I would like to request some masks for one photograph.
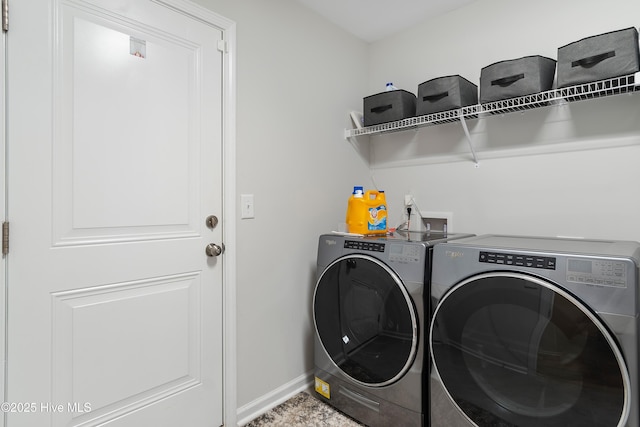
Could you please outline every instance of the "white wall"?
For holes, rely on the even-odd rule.
[[[412,192],[421,211],[453,212],[454,231],[480,233],[500,233],[640,240],[640,200],[637,195],[640,181],[640,94],[588,101],[469,121],[472,139],[480,159],[479,168],[474,167],[461,126],[456,123],[371,138],[371,163],[378,186],[386,191],[392,220],[401,222],[403,195]],[[479,0],[471,5],[372,45],[370,58],[369,93],[380,92],[388,80],[416,94],[419,83],[440,76],[459,74],[479,85],[480,68],[498,61],[538,54],[556,59],[558,47],[587,36],[639,25],[640,3],[635,0],[616,0],[605,3],[593,0],[536,1],[520,0]]]
[[[455,124],[423,129],[419,132],[388,135],[348,144],[342,138],[343,129],[349,125],[348,111],[362,109],[362,97],[381,90],[387,80],[415,92],[419,83],[441,75],[460,74],[477,83],[481,67],[500,60],[534,54],[556,57],[556,47],[588,35],[638,24],[640,5],[636,0],[595,1],[577,0],[549,1],[483,0],[369,46],[335,27],[291,0],[196,0],[202,5],[237,22],[237,174],[238,193],[255,194],[255,219],[237,221],[238,403],[241,418],[273,401],[279,391],[296,384],[313,369],[311,300],[318,234],[334,229],[341,222],[352,185],[374,186],[362,157],[370,161],[378,187],[386,190],[393,220],[401,221],[403,194],[413,191],[421,210],[454,212],[454,226],[458,231],[630,238],[640,240],[640,229],[634,221],[640,214],[636,185],[640,178],[635,159],[640,157],[640,95],[615,101],[601,100],[580,107],[572,106],[480,120],[469,124],[475,141],[481,149],[479,169],[469,161],[461,128]]]
[[[237,219],[237,304],[238,402],[240,421],[279,397],[271,392],[279,388],[299,385],[313,369],[311,300],[313,291],[318,234],[336,229],[338,223],[343,222],[347,199],[353,186],[369,176],[366,165],[342,138],[349,111],[360,109],[362,94],[366,93],[368,46],[292,0],[198,0],[200,4],[237,22],[237,194],[255,194],[255,219]]]

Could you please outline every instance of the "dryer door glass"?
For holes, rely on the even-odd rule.
[[[565,427],[570,426],[617,426],[628,417],[629,376],[615,339],[600,320],[579,301],[551,283],[522,274],[490,273],[469,279],[455,287],[441,299],[435,311],[430,340],[434,364],[445,388],[460,409],[477,425],[486,425]]]
[[[365,255],[349,255],[337,260],[325,269],[317,283],[314,298],[314,319],[318,336],[325,350],[337,367],[353,380],[371,386],[384,386],[397,381],[409,369],[414,358],[417,346],[417,323],[415,311],[411,299],[399,277],[383,263],[376,259]]]

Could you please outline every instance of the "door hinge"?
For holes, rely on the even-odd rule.
[[[9,222],[4,221],[2,225],[2,255],[4,256],[8,254],[9,250]]]
[[[223,53],[227,53],[227,44],[225,40],[219,40],[217,43],[217,47],[219,51]]]
[[[9,28],[9,0],[2,0],[2,31],[7,32]]]

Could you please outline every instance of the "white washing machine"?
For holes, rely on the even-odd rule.
[[[317,397],[357,420],[369,426],[428,426],[428,396],[429,360],[426,339],[430,314],[429,295],[429,283],[432,249],[435,243],[470,235],[447,235],[440,233],[415,233],[411,232],[380,237],[357,237],[332,234],[322,235],[319,239],[316,288],[314,293],[313,308],[315,331],[315,369]]]
[[[486,235],[438,245],[434,250],[431,294],[435,308],[429,337],[433,368],[431,379],[431,426],[436,427],[501,426],[534,427],[638,427],[640,394],[638,387],[638,337],[640,308],[638,286],[639,242],[601,241]]]

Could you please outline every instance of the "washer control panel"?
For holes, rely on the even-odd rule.
[[[485,252],[481,251],[479,255],[479,262],[488,263],[520,266],[543,269],[555,270],[556,266],[556,257],[548,257],[536,255],[490,252]]]
[[[620,261],[600,259],[588,259],[568,258],[567,265],[566,278],[568,282],[581,283],[591,285],[606,286],[623,288],[627,288],[627,272],[625,263]]]
[[[421,258],[421,247],[414,245],[390,244],[389,261],[393,261],[403,263],[416,263],[420,262]]]
[[[344,243],[344,249],[367,251],[379,253],[384,253],[388,244],[388,261],[392,262],[396,262],[404,264],[415,263],[420,263],[422,258],[421,245],[383,243],[372,241],[360,241],[346,240]]]
[[[346,240],[344,243],[344,249],[352,249],[369,251],[378,252],[384,252],[385,248],[385,243],[374,242],[366,241],[358,241]]]

